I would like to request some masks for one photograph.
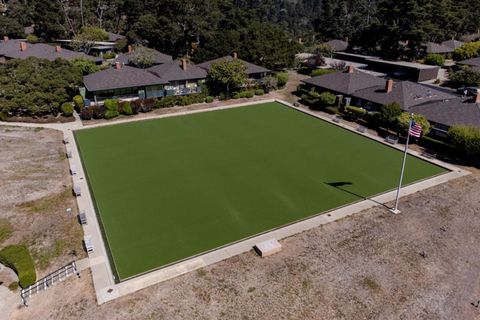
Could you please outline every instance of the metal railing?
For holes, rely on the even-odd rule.
[[[27,306],[27,299],[34,295],[46,290],[55,284],[64,280],[71,275],[76,274],[79,278],[80,275],[77,269],[75,261],[74,261],[69,264],[61,268],[41,279],[36,282],[32,285],[26,288],[21,290],[21,298],[24,305]]]

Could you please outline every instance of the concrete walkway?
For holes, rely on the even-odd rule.
[[[285,102],[270,99],[222,107],[159,115],[137,119],[133,118],[111,122],[106,122],[84,127],[77,115],[76,122],[61,124],[48,124],[0,123],[7,125],[29,127],[41,127],[60,130],[69,141],[66,148],[72,152],[72,156],[69,160],[71,166],[75,166],[78,172],[73,178],[74,184],[81,187],[81,196],[77,197],[78,209],[86,213],[88,224],[83,226],[84,234],[91,237],[95,252],[89,254],[88,262],[83,260],[79,265],[79,269],[91,268],[98,305],[160,282],[176,277],[180,275],[223,260],[250,250],[257,243],[269,239],[274,238],[279,240],[362,211],[394,200],[396,191],[391,191],[370,199],[366,199],[350,205],[327,212],[320,213],[316,216],[281,228],[222,247],[175,264],[116,284],[108,257],[106,244],[101,231],[90,192],[74,137],[73,131],[123,123],[155,119],[241,107],[249,105],[277,101],[286,107],[295,109],[323,120],[331,122],[336,125],[384,144],[386,143],[383,139],[367,132],[363,133],[356,132],[354,128],[341,123],[332,122],[332,118],[317,114],[305,108],[297,108]],[[417,152],[410,150],[408,153],[451,170],[451,172],[404,187],[401,192],[402,197],[422,190],[469,174],[469,172],[435,159],[427,159]],[[402,145],[387,145],[403,151]]]

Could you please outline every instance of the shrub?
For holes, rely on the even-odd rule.
[[[33,260],[28,250],[25,246],[21,245],[11,245],[6,247],[0,251],[0,263],[1,263],[14,270],[17,274],[19,279],[19,283],[22,288],[26,288],[36,282],[36,274],[34,265]]]
[[[90,106],[89,109],[91,109],[92,114],[92,118],[97,119],[103,119],[105,116],[105,110],[104,106],[98,105],[94,105],[96,106]]]
[[[329,74],[335,72],[334,70],[328,69],[314,69],[310,74],[311,77],[319,76]]]
[[[324,111],[330,114],[338,114],[339,112],[339,111],[338,107],[334,106],[329,106],[325,107]]]
[[[152,110],[155,105],[155,99],[149,98],[150,99],[145,99],[141,100],[140,109],[140,111],[145,113],[148,112],[152,111]]]
[[[255,95],[261,96],[265,94],[264,90],[262,89],[258,89],[256,90],[255,91]]]
[[[7,120],[8,116],[5,112],[0,112],[0,121],[5,121]]]
[[[254,91],[246,91],[244,95],[246,99],[247,98],[252,98],[254,95]]]
[[[480,156],[480,129],[472,126],[467,126],[459,125],[457,126],[453,126],[449,129],[448,133],[448,137],[451,143],[461,152],[467,155],[472,156]]]
[[[319,103],[323,106],[329,106],[334,105],[336,101],[336,97],[333,93],[329,92],[324,92],[319,95]]]
[[[240,99],[241,97],[241,93],[234,93],[234,96],[233,94],[232,99]]]
[[[17,290],[19,286],[20,285],[16,282],[13,282],[8,285],[9,290],[13,291],[13,292]]]
[[[77,95],[73,97],[73,99],[74,107],[78,110],[76,111],[81,111],[81,110],[84,106],[84,100],[82,96],[81,95]]]
[[[108,52],[104,54],[103,53],[103,58],[106,59],[114,59],[116,56],[117,55],[113,52]]]
[[[288,80],[289,77],[287,72],[279,72],[275,75],[277,79],[277,86],[280,88],[282,88],[287,84]]]
[[[105,114],[104,115],[105,119],[111,119],[117,117],[119,114],[119,104],[118,100],[114,99],[108,99],[104,101]]]
[[[72,116],[74,108],[73,105],[73,103],[67,102],[66,102],[61,105],[61,110],[63,114],[65,117],[69,117]]]
[[[397,119],[397,123],[398,131],[402,132],[406,134],[408,129],[411,116],[408,112],[403,112]],[[430,124],[425,116],[419,114],[415,114],[414,117],[414,121],[422,127],[422,136],[426,135],[430,132],[431,128]]]
[[[82,119],[85,120],[91,120],[93,116],[93,112],[92,107],[85,107],[84,109],[83,107],[80,113]]]
[[[158,99],[155,103],[155,107],[158,108],[168,108],[173,107],[175,106],[176,98],[177,97],[171,96],[167,96],[169,97],[165,97]]]
[[[39,41],[38,37],[32,34],[28,34],[26,38],[27,42],[34,44],[39,42]]]
[[[131,115],[134,113],[132,107],[131,102],[129,101],[126,101],[119,103],[119,113],[123,114],[124,115]]]
[[[431,53],[427,55],[424,61],[425,64],[429,65],[433,65],[442,67],[444,64],[445,60],[443,56],[439,54],[435,54]]]
[[[206,103],[212,103],[214,101],[214,97],[210,96],[207,96],[205,100]]]
[[[480,83],[480,72],[479,72],[468,66],[465,66],[460,69],[450,74],[449,78],[451,83],[454,85],[459,86],[465,85],[466,86],[478,86]]]
[[[464,60],[478,56],[480,53],[480,41],[475,41],[477,42],[472,42],[466,43],[460,47],[454,50],[453,55],[452,55],[454,60],[458,61],[460,60]]]
[[[388,129],[397,122],[397,118],[402,114],[402,110],[400,105],[398,103],[394,102],[385,105],[380,108],[380,112],[378,115],[378,119],[381,124],[385,125]]]
[[[359,107],[351,106],[346,106],[345,109],[351,116],[354,119],[362,119],[367,113],[368,112],[364,109]]]

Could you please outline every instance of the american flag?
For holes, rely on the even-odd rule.
[[[418,124],[413,120],[412,119],[411,129],[410,127],[409,133],[410,135],[415,137],[418,138],[420,137],[422,132],[422,128],[420,124]]]

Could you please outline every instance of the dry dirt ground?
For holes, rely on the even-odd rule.
[[[480,318],[480,309],[470,303],[480,301],[480,202],[480,176],[476,174],[426,190],[405,198],[401,201],[402,215],[392,215],[382,207],[373,208],[352,217],[314,229],[281,241],[285,249],[279,254],[263,259],[250,252],[157,285],[100,306],[96,305],[89,271],[83,273],[81,279],[73,278],[32,299],[29,308],[15,309],[12,319],[471,319]]]
[[[82,230],[76,220],[76,202],[71,192],[72,181],[68,174],[68,162],[65,156],[65,148],[62,143],[63,136],[60,132],[52,130],[0,126],[0,248],[10,244],[25,244],[29,249],[35,261],[37,268],[37,279],[42,277],[73,260],[73,251],[77,254],[77,258],[85,256],[82,249]],[[71,214],[66,212],[66,208],[72,208]]]

